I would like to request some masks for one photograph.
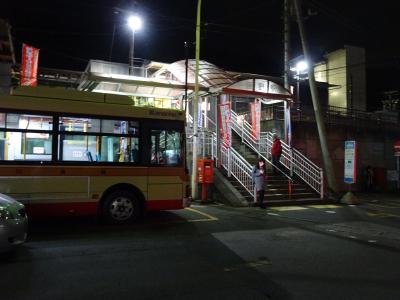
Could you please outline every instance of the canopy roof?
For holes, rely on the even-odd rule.
[[[178,98],[183,96],[185,92],[186,72],[186,60],[177,61],[171,64],[150,62],[143,67],[134,68],[134,75],[129,75],[128,65],[95,60],[91,60],[80,81],[78,89],[104,93],[110,93],[137,96],[168,98]],[[202,95],[219,93],[223,93],[251,97],[285,100],[291,98],[290,92],[283,88],[278,78],[246,73],[228,72],[206,61],[199,61],[199,89]],[[191,59],[188,63],[187,81],[188,85],[188,95],[194,91],[196,62]]]

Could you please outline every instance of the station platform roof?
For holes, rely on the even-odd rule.
[[[170,64],[157,62],[148,62],[140,67],[134,67],[133,74],[129,74],[129,65],[96,60],[91,60],[88,65],[80,80],[78,88],[79,90],[135,96],[178,99],[183,97],[185,93],[186,81],[189,98],[193,95],[195,83],[195,71],[196,65],[195,60],[189,59],[186,73],[186,61],[182,60]],[[259,98],[276,101],[282,101],[291,100],[292,96],[290,92],[283,87],[279,78],[254,74],[226,71],[209,62],[202,60],[199,63],[199,90],[201,96],[221,94],[237,95],[250,98]]]

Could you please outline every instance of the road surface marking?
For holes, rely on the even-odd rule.
[[[366,214],[373,217],[383,217],[381,218],[389,217],[400,218],[400,216],[398,215],[391,214],[383,212],[379,212],[373,213],[374,212],[370,212]]]
[[[308,209],[307,207],[297,206],[285,206],[281,207],[274,207],[270,208],[270,210],[279,211],[289,211],[304,210]]]
[[[337,212],[333,211],[325,211],[326,213],[335,214]]]
[[[320,208],[324,209],[322,208],[332,209],[336,208],[340,208],[343,206],[328,204],[324,205],[308,205],[307,207],[315,208],[320,209]]]
[[[207,218],[208,219],[202,219],[188,220],[188,222],[200,222],[213,221],[217,221],[218,219],[218,218],[204,212],[202,212],[196,209],[190,208],[186,208],[184,209],[201,215]]]
[[[400,206],[384,205],[380,204],[376,204],[368,203],[369,206],[379,207],[386,208],[390,208],[399,209],[400,207]]]
[[[276,213],[267,213],[267,215],[278,216],[280,215]]]
[[[369,243],[376,243],[378,241],[376,240],[368,240]]]

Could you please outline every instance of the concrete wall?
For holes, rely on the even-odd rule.
[[[340,49],[326,55],[327,61],[327,83],[331,84],[336,86],[329,88],[328,103],[332,106],[347,107],[347,87],[346,64],[346,53],[344,49]]]
[[[333,163],[337,182],[341,190],[344,191],[348,188],[343,182],[344,176],[344,140],[353,140],[357,141],[358,150],[357,169],[357,182],[353,189],[360,191],[365,189],[365,169],[369,164],[375,171],[376,190],[389,190],[395,188],[395,183],[386,181],[386,174],[387,170],[396,170],[396,161],[394,156],[393,143],[400,135],[400,133],[390,132],[384,132],[380,130],[372,131],[359,130],[341,126],[331,126],[327,125],[327,133],[329,150]],[[296,122],[293,126],[293,146],[298,149],[310,159],[314,162],[323,167],[322,157],[316,124],[308,122]]]

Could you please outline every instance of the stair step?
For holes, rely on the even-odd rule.
[[[274,188],[276,189],[272,188],[273,189],[269,188],[268,188],[267,190],[266,188],[266,193],[271,192],[284,192],[288,191],[287,187],[286,189],[280,189]],[[297,189],[292,189],[292,194],[298,193],[302,192],[301,193],[307,192],[307,189],[305,188],[295,188]]]
[[[317,195],[310,187],[299,180],[293,179],[291,189],[291,194],[288,193],[288,178],[284,175],[280,173],[276,174],[272,174],[272,166],[267,163],[267,170],[265,184],[265,199],[267,206],[268,203],[280,205],[284,203],[290,203],[294,202],[297,204],[303,202],[314,202],[318,203],[321,202]],[[233,130],[232,141],[233,148],[251,165],[256,165],[259,159],[259,155],[244,143],[242,143],[241,138]],[[246,199],[251,203],[253,203],[254,198],[233,176],[228,179],[234,188]]]

